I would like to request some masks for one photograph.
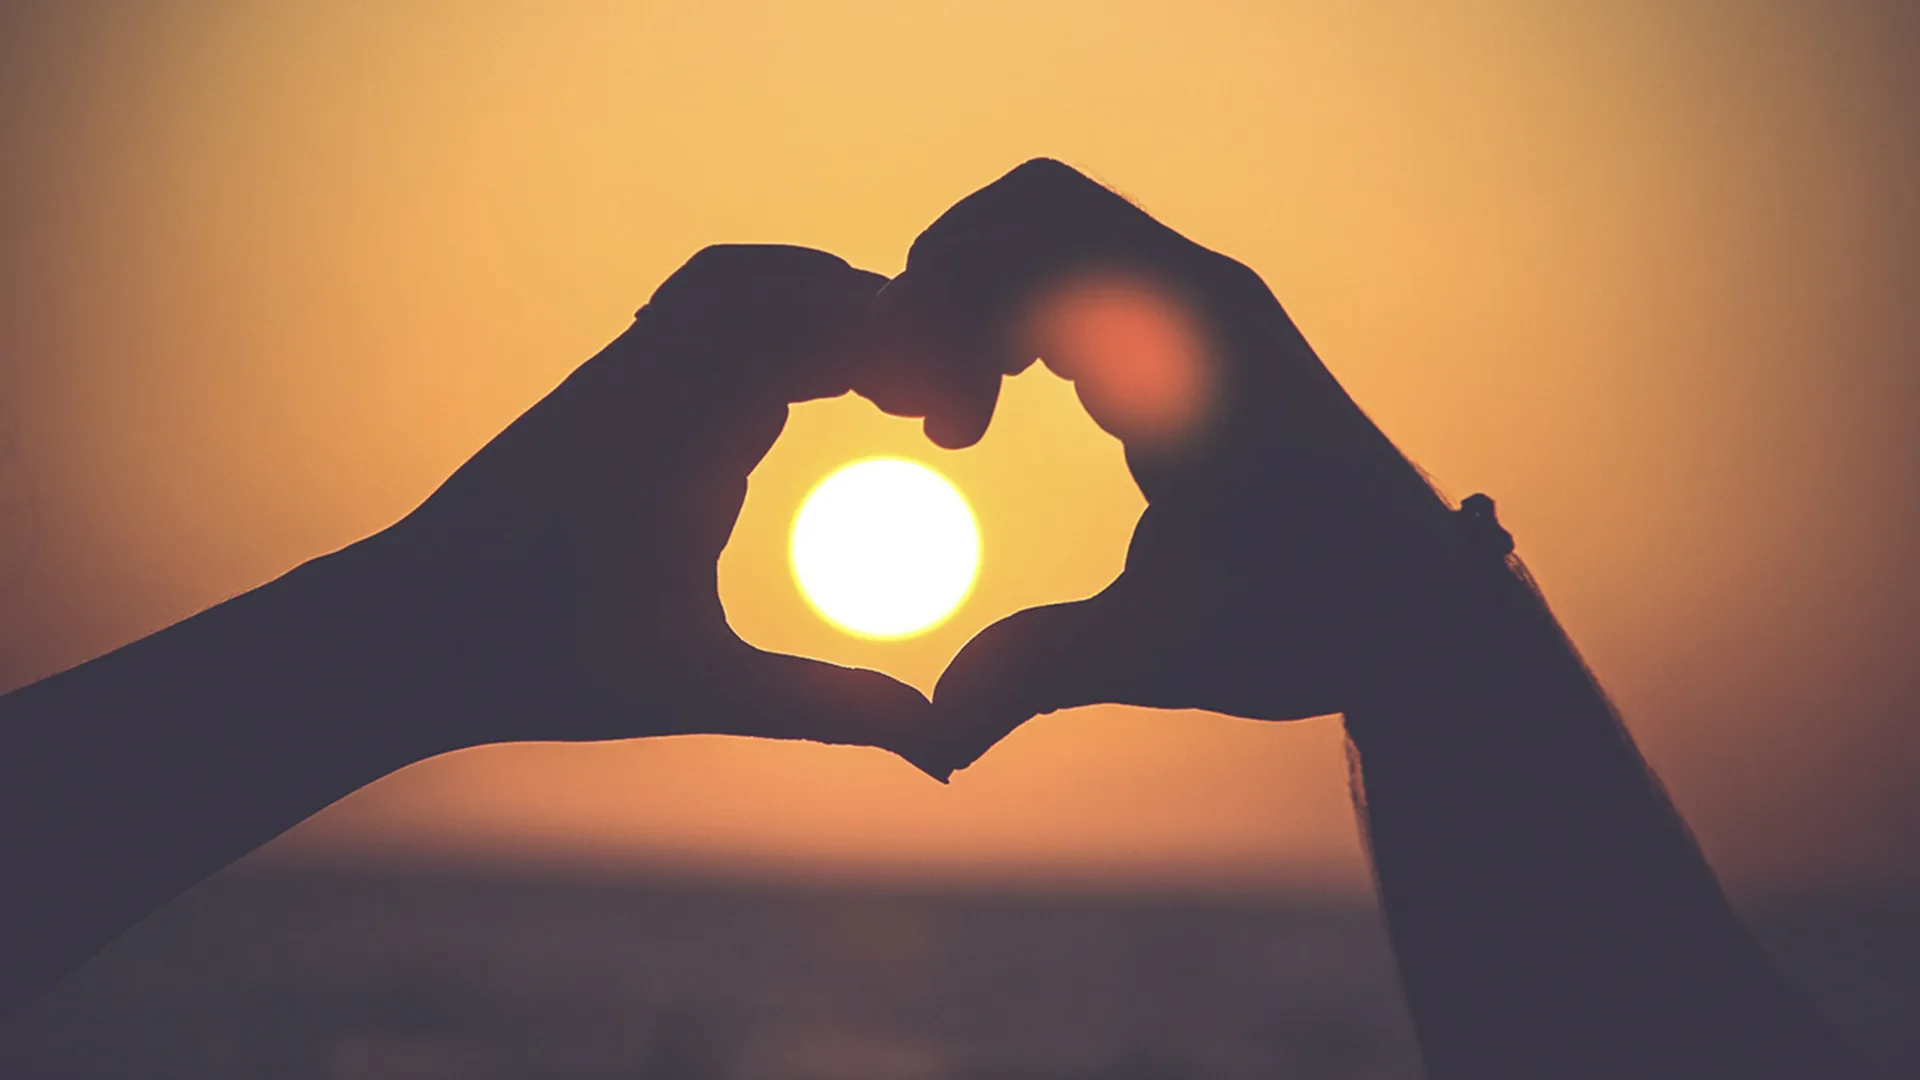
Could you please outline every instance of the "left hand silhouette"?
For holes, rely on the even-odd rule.
[[[788,403],[861,389],[873,355],[856,347],[860,323],[885,279],[820,251],[786,246],[717,246],[704,249],[661,285],[627,331],[489,443],[414,512],[377,539],[391,580],[409,582],[410,609],[428,622],[450,696],[467,704],[442,743],[460,745],[519,740],[593,740],[680,733],[722,733],[877,746],[923,761],[930,705],[918,691],[879,673],[762,651],[743,643],[728,626],[716,590],[716,564],[744,500],[748,475],[783,429]]]

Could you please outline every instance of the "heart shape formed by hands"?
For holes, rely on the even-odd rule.
[[[743,507],[719,563],[718,586],[728,623],[742,639],[762,649],[886,672],[931,696],[939,675],[969,638],[998,619],[1029,607],[1091,596],[1110,584],[1124,568],[1127,546],[1146,503],[1126,467],[1122,446],[1089,418],[1070,384],[1038,366],[1005,381],[990,430],[977,444],[949,451],[929,443],[918,420],[887,415],[856,394],[793,405],[780,438],[751,472]],[[970,593],[943,621],[911,635],[879,640],[846,631],[824,615],[803,589],[791,544],[799,512],[819,483],[845,465],[878,456],[921,462],[957,486],[974,514],[981,546],[978,576]]]
[[[1070,167],[1032,161],[955,205],[914,242],[904,272],[890,281],[812,249],[744,246],[707,248],[662,284],[628,331],[473,457],[421,507],[367,548],[386,580],[408,582],[398,618],[421,623],[405,640],[437,643],[418,667],[449,694],[447,727],[420,734],[438,748],[534,738],[601,739],[704,731],[884,746],[938,777],[965,765],[1033,714],[1095,703],[1205,709],[1265,720],[1342,711],[1391,649],[1445,630],[1484,595],[1485,553],[1471,548],[1441,499],[1337,385],[1254,272],[1181,236]],[[718,596],[718,564],[746,497],[749,475],[779,437],[791,404],[856,391],[890,414],[923,418],[924,434],[945,449],[972,445],[989,427],[1003,380],[1038,358],[1072,383],[1091,420],[1122,441],[1129,471],[1146,499],[1120,575],[1089,599],[1024,609],[985,629],[957,653],[928,698],[888,676],[753,648],[729,626]]]

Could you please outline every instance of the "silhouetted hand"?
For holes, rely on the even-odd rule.
[[[1184,238],[1117,195],[1056,161],[1032,161],[957,204],[916,240],[905,271],[880,295],[881,324],[919,365],[942,373],[955,404],[927,432],[944,446],[966,445],[985,431],[1001,375],[1017,372],[1038,355],[1075,385],[1094,420],[1124,440],[1130,468],[1150,503],[1135,530],[1124,574],[1092,599],[1022,611],[983,631],[954,659],[935,690],[951,765],[964,766],[1033,714],[1098,702],[1213,710],[1251,718],[1291,719],[1343,710],[1396,649],[1445,629],[1472,610],[1487,583],[1480,571],[1500,560],[1469,544],[1448,507],[1335,382],[1257,274]],[[1122,327],[1077,335],[1048,312],[1076,291],[1119,298]],[[1101,339],[1123,347],[1156,339],[1191,371],[1140,375],[1155,359],[1107,355]],[[1169,387],[1199,388],[1172,427],[1139,409]]]
[[[511,740],[590,740],[677,733],[725,733],[880,746],[914,759],[921,755],[930,706],[919,692],[883,675],[759,650],[740,641],[727,625],[716,589],[716,565],[744,499],[749,473],[782,431],[789,403],[860,388],[864,353],[852,347],[882,278],[817,250],[779,246],[716,246],[703,250],[662,285],[628,330],[474,456],[414,513],[377,539],[441,644],[451,680],[475,680],[483,689],[449,741],[462,745]]]

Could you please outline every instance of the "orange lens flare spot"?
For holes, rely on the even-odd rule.
[[[1173,442],[1194,432],[1205,420],[1215,383],[1205,334],[1197,317],[1182,299],[1163,286],[1135,275],[1100,274],[1077,277],[1045,292],[1030,309],[1027,325],[1033,350],[1057,372],[1072,380],[1089,413],[1103,428],[1129,442]]]

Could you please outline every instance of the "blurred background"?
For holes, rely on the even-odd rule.
[[[711,241],[801,242],[894,273],[915,233],[954,200],[1032,155],[1061,157],[1263,274],[1353,396],[1456,497],[1484,489],[1734,894],[1835,1023],[1898,1076],[1920,1068],[1920,569],[1920,11],[1902,2],[1391,3],[1357,6],[1278,3],[4,4],[0,26],[0,686],[17,686],[133,639],[386,526],[609,338],[677,264]],[[436,1076],[1408,1076],[1413,1060],[1349,805],[1337,721],[1283,726],[1099,707],[1037,721],[944,789],[877,752],[714,739],[488,748],[425,762],[342,801],[139,928],[0,1036],[21,1075]],[[855,398],[802,405],[759,472],[720,571],[730,621],[756,644],[882,668],[926,688],[971,632],[1020,606],[1090,594],[1117,573],[1140,501],[1114,445],[1046,373],[1016,378],[983,444],[949,455]],[[966,489],[982,520],[983,577],[968,605],[936,633],[891,645],[847,639],[808,612],[784,567],[784,531],[801,494],[831,467],[875,451],[929,460]]]

